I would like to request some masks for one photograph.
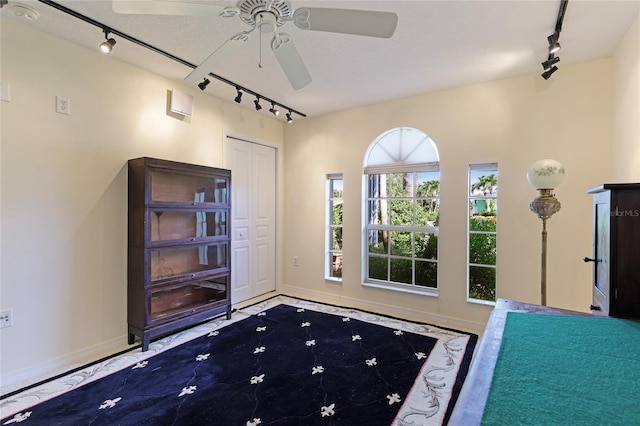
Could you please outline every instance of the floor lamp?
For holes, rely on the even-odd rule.
[[[547,273],[547,238],[546,221],[554,214],[560,210],[561,206],[560,202],[554,196],[553,191],[563,180],[565,176],[565,168],[558,162],[551,159],[544,159],[534,163],[528,168],[527,175],[528,182],[541,194],[531,201],[530,206],[530,210],[536,214],[542,221],[542,239],[541,262],[541,304],[546,307],[547,289],[546,277]]]

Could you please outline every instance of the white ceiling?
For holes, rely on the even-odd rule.
[[[212,72],[249,89],[311,116],[448,88],[542,71],[541,62],[547,58],[547,38],[554,30],[561,0],[507,1],[411,1],[397,0],[375,1],[313,1],[291,0],[293,8],[306,6],[391,11],[399,15],[396,33],[388,39],[302,30],[288,22],[279,29],[292,36],[313,80],[309,85],[297,91],[293,90],[270,50],[270,37],[253,32],[249,41]],[[113,13],[110,0],[58,0],[60,4],[194,64],[199,64],[220,45],[234,35],[250,28],[237,17],[195,16],[124,15]],[[640,0],[617,0],[601,1],[569,0],[560,38],[561,48],[558,74],[569,64],[610,57],[640,11]],[[65,14],[37,0],[9,1],[0,14],[95,50],[104,39],[101,29]],[[181,82],[192,69],[115,36],[118,42],[110,56]],[[213,79],[205,92],[229,100],[234,98],[236,89]],[[37,22],[15,16],[16,2],[39,11]],[[253,98],[247,95],[242,100],[242,106],[253,110]],[[237,5],[234,1],[218,2],[231,6]],[[258,67],[262,45],[262,68]],[[205,3],[212,0],[196,0]]]

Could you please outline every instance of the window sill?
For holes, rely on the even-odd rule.
[[[482,305],[495,306],[496,301],[488,301],[480,299],[467,298],[467,302],[469,303],[478,304]]]
[[[381,283],[365,282],[361,284],[366,287],[379,288],[389,290],[396,291],[413,294],[416,294],[433,297],[438,297],[438,290],[433,288],[427,287],[420,287],[416,286],[399,284],[389,283]]]

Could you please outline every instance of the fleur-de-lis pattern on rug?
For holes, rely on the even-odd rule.
[[[461,384],[458,374],[462,366],[467,366],[476,340],[468,334],[399,321],[351,310],[329,307],[325,311],[278,304],[144,360],[96,381],[3,419],[1,424],[72,424],[77,425],[146,424],[295,425],[410,425],[439,425],[446,421],[451,399]]]

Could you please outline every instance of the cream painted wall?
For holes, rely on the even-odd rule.
[[[587,312],[591,301],[591,268],[581,258],[591,253],[591,198],[585,190],[610,179],[611,91],[611,59],[579,65],[564,66],[547,82],[537,74],[474,85],[365,107],[298,121],[285,128],[286,151],[285,156],[285,219],[286,225],[283,291],[288,293],[481,331],[492,307],[466,302],[466,266],[467,169],[470,163],[499,162],[498,297],[536,303],[540,301],[540,243],[541,222],[527,207],[537,193],[528,184],[525,177],[528,166],[540,158],[554,158],[563,163],[568,173],[565,181],[556,191],[563,209],[548,221],[549,242],[548,305]],[[437,298],[361,286],[362,194],[363,159],[368,146],[382,132],[398,126],[416,127],[434,138],[440,152],[441,166],[440,290]],[[343,284],[337,284],[323,280],[325,189],[324,185],[326,173],[344,173]],[[299,256],[299,266],[293,266],[292,257]]]
[[[2,82],[11,84],[11,102],[2,104],[1,126],[2,238],[1,309],[13,309],[15,326],[1,330],[1,360],[2,386],[40,372],[95,358],[126,346],[127,159],[145,156],[223,167],[223,134],[233,134],[268,142],[282,149],[283,123],[202,93],[196,88],[171,81],[89,50],[34,30],[25,25],[1,18]],[[174,88],[194,95],[194,116],[182,120],[167,114],[167,91]],[[61,115],[55,112],[55,95],[71,98],[71,116]]]
[[[563,67],[546,83],[537,74],[445,91],[293,122],[288,126],[198,91],[1,18],[0,23],[0,81],[12,84],[12,102],[0,104],[0,255],[0,309],[14,308],[15,327],[0,330],[0,370],[3,389],[12,381],[85,360],[126,346],[126,159],[144,155],[221,167],[224,133],[270,142],[279,148],[280,179],[279,196],[285,200],[278,240],[286,249],[277,267],[284,272],[278,289],[287,293],[481,331],[491,308],[465,302],[465,264],[466,172],[469,162],[500,162],[499,296],[533,302],[539,301],[539,254],[540,222],[527,208],[535,193],[523,177],[530,162],[548,156],[564,162],[569,176],[557,191],[563,209],[549,221],[549,305],[585,310],[590,301],[590,268],[579,259],[591,252],[591,200],[585,189],[613,179],[611,167],[637,171],[633,158],[610,152],[611,135],[636,133],[638,104],[624,95],[628,80],[637,85],[637,36],[638,20],[623,42],[614,59]],[[436,139],[442,159],[441,293],[437,299],[362,287],[360,270],[362,162],[367,146],[380,133],[394,126],[414,126]],[[323,281],[325,174],[343,171],[345,179],[344,283],[338,284]],[[195,95],[195,117],[181,121],[166,115],[166,92],[173,87]],[[68,117],[54,113],[55,95],[69,96],[73,114]],[[619,138],[632,147],[636,139],[625,135]],[[300,266],[292,267],[292,256],[300,256]]]
[[[612,161],[612,182],[640,182],[640,15],[634,22],[619,46],[613,58],[614,67],[613,90],[613,112]]]

